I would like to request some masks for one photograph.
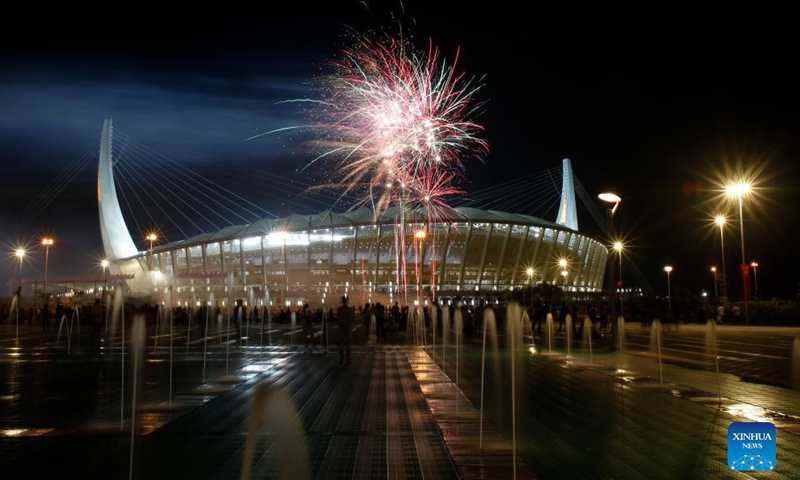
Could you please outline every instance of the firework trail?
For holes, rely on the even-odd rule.
[[[278,131],[310,127],[320,135],[315,142],[320,152],[305,168],[320,162],[327,163],[330,180],[317,185],[314,189],[336,189],[342,191],[340,199],[354,199],[353,206],[370,205],[377,216],[392,211],[397,215],[396,254],[404,276],[406,271],[406,216],[414,211],[423,215],[428,225],[452,219],[456,211],[446,203],[448,198],[463,193],[457,185],[464,178],[464,160],[470,158],[481,158],[488,153],[487,143],[479,137],[484,128],[473,121],[484,105],[475,98],[483,86],[482,80],[457,72],[458,52],[451,66],[441,57],[438,49],[430,41],[426,51],[416,51],[407,36],[386,34],[377,39],[364,35],[353,35],[352,46],[343,49],[338,58],[329,62],[332,72],[317,79],[318,98],[288,101],[312,106],[312,124]],[[432,284],[436,268],[435,237],[431,244]],[[400,280],[398,267],[398,284],[407,285],[406,279]]]
[[[452,218],[453,209],[447,204],[447,198],[463,192],[456,186],[464,173],[464,158],[484,156],[488,150],[487,143],[478,136],[484,129],[473,120],[483,105],[474,99],[482,86],[481,82],[456,71],[458,56],[451,66],[440,58],[439,50],[430,42],[426,52],[416,52],[408,40],[385,37],[380,42],[361,35],[356,40],[353,47],[344,49],[340,59],[330,62],[334,72],[321,81],[323,97],[317,104],[322,109],[323,126],[333,147],[323,152],[318,158],[336,158],[334,173],[339,186],[347,194],[356,194],[362,204],[371,204],[376,216],[396,206],[399,229],[396,246],[402,269],[398,269],[398,284],[407,285],[405,216],[412,212],[424,213],[428,225]],[[433,237],[431,244],[432,271],[431,282],[435,299],[436,241]],[[417,284],[420,279],[416,241],[413,245]]]
[[[452,185],[463,176],[464,158],[481,157],[488,151],[486,142],[478,137],[483,128],[472,120],[478,114],[482,104],[475,101],[475,96],[482,86],[481,82],[456,71],[457,60],[450,66],[441,59],[437,48],[430,43],[426,52],[418,53],[405,38],[396,39],[388,36],[379,41],[361,35],[355,39],[354,46],[343,50],[339,59],[329,62],[334,72],[319,79],[321,98],[316,101],[319,126],[325,131],[327,148],[312,163],[322,159],[334,159],[335,183],[346,192],[359,196],[364,204],[371,203],[377,212],[384,211],[401,201],[416,204],[433,185],[444,192],[452,187],[429,178],[444,175]]]

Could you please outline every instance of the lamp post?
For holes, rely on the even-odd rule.
[[[526,274],[528,278],[528,290],[527,288],[529,295],[532,285],[532,279],[535,273],[535,272],[534,268],[530,267],[529,266],[526,270]]]
[[[149,267],[152,272],[153,268],[153,245],[158,239],[157,233],[151,232],[146,235],[146,239],[149,243],[149,263],[150,263]]]
[[[670,273],[673,269],[673,267],[668,265],[664,267],[664,271],[665,271],[667,275],[668,291],[668,311],[671,312],[671,292],[670,277]]]
[[[285,298],[289,288],[288,263],[287,261],[286,248],[288,233],[284,231],[278,232],[278,234],[281,241],[281,256],[283,263],[283,270],[284,284],[281,289],[281,303],[286,303]],[[344,294],[347,295],[347,287]]]
[[[757,271],[758,263],[754,261],[755,262],[751,262],[750,266],[753,268],[754,274],[754,295],[758,295]]]
[[[717,281],[717,268],[713,265],[710,270],[713,274],[714,281],[715,301],[718,300]]]
[[[45,307],[47,306],[48,302],[47,288],[48,274],[49,254],[49,250],[54,244],[54,239],[51,237],[43,237],[41,240],[41,244],[45,249],[45,261],[44,284],[43,289],[44,293],[44,297]]]
[[[19,286],[17,298],[16,313],[16,339],[18,343],[19,313],[20,304],[21,300],[22,278],[22,271],[23,259],[26,253],[23,248],[16,248],[15,254],[19,261]]]
[[[623,245],[620,241],[616,241],[613,245],[614,250],[616,251],[619,258],[619,278],[618,282],[620,286],[620,290],[617,294],[619,298],[619,315],[622,315],[623,307],[623,298],[621,290],[622,288],[622,257]]]
[[[105,314],[104,344],[104,349],[108,344],[108,320],[109,314],[107,296],[107,270],[110,263],[106,258],[101,261],[101,265],[103,269],[104,275],[103,302],[103,306]]]
[[[107,292],[107,270],[110,264],[109,260],[105,259],[101,260],[101,265],[103,269],[104,275],[104,286],[103,291],[104,305],[105,303],[105,299]]]
[[[558,264],[561,270],[560,275],[561,273],[562,279],[562,284],[566,290],[566,285],[567,269],[567,265],[568,263],[566,259],[562,258],[558,260]]]
[[[622,199],[614,193],[607,192],[598,194],[598,199],[614,205],[606,210],[608,235],[611,240],[617,237],[614,226],[613,219],[616,210]],[[609,294],[609,298],[612,309],[616,307],[615,288],[616,284],[615,273],[612,262],[608,262]],[[616,332],[616,324],[618,317],[617,313],[612,310],[612,317],[611,328],[612,332]]]
[[[743,199],[751,190],[751,185],[746,182],[740,182],[726,187],[726,194],[730,197],[736,198],[738,202],[739,212],[740,233],[741,245],[741,262],[742,282],[744,299],[745,315],[746,323],[749,324],[748,299],[749,281],[745,282],[749,267],[745,260],[745,249],[743,223]]]
[[[421,271],[423,267],[420,266],[420,259],[422,248],[422,243],[426,236],[426,230],[417,230],[414,235],[416,242],[414,246],[415,254],[415,278],[417,286],[417,300],[421,302],[421,290],[422,286],[421,275]],[[423,266],[424,264],[424,258],[423,260]]]
[[[717,215],[715,218],[715,222],[718,226],[720,231],[721,253],[722,265],[722,290],[723,296],[727,298],[727,283],[726,266],[724,250],[724,236],[723,232],[726,221],[726,217],[722,215]]]

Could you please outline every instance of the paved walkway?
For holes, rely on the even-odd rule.
[[[2,422],[4,436],[0,436],[0,461],[4,474],[18,474],[30,478],[51,478],[71,472],[96,478],[127,478],[132,454],[134,478],[238,478],[243,461],[251,399],[257,386],[266,381],[289,393],[304,429],[311,473],[314,478],[459,478],[437,425],[413,373],[407,356],[409,348],[386,347],[355,352],[352,365],[339,365],[337,354],[304,353],[296,347],[279,347],[262,359],[237,355],[238,370],[211,379],[206,385],[177,394],[171,403],[140,404],[134,428],[137,433],[131,450],[129,405],[126,404],[125,422],[111,421],[111,402],[100,404],[98,415],[88,415],[79,424],[57,422],[60,416],[69,417],[69,410],[50,405],[61,412],[33,418],[25,414],[26,406],[17,404],[15,393],[5,394]],[[287,433],[262,429],[253,461],[252,478],[275,478],[279,474],[274,443]],[[26,368],[23,364],[5,363],[3,369]]]
[[[481,347],[476,342],[463,342],[456,367],[456,351],[449,345],[444,363],[440,345],[435,353],[404,345],[355,346],[352,365],[339,365],[337,353],[305,352],[303,347],[287,346],[237,348],[225,331],[210,336],[206,358],[196,335],[185,345],[186,332],[174,332],[173,362],[169,362],[169,335],[159,337],[159,351],[148,350],[135,422],[131,423],[131,369],[123,382],[119,348],[97,358],[80,349],[69,354],[49,337],[27,331],[19,349],[3,333],[0,373],[6,379],[0,391],[0,470],[11,477],[46,478],[68,475],[96,478],[128,478],[131,463],[134,478],[238,478],[242,467],[253,395],[259,386],[269,382],[288,394],[297,410],[308,453],[309,470],[314,478],[510,478],[515,468],[518,478],[558,479],[563,478],[800,478],[800,391],[744,381],[733,375],[663,363],[647,352],[589,351],[520,353],[512,380],[508,352],[490,354],[485,367],[484,415],[481,419]],[[749,475],[727,469],[727,428],[733,421],[772,421],[778,428],[777,470]],[[260,430],[252,462],[252,478],[278,478],[281,455],[276,448],[287,432]],[[274,339],[287,338],[287,327],[275,327]],[[515,386],[516,410],[511,409],[511,384]],[[477,438],[482,426],[485,440],[481,449]],[[123,411],[120,387],[127,386]]]

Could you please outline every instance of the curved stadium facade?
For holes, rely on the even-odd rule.
[[[228,287],[240,292],[264,292],[268,287],[271,297],[294,302],[348,291],[357,297],[362,291],[396,297],[401,294],[398,279],[415,293],[420,288],[425,298],[430,298],[434,287],[438,295],[466,295],[511,289],[528,283],[527,268],[534,268],[533,282],[549,282],[573,291],[596,291],[601,290],[608,251],[602,243],[576,231],[529,216],[459,207],[450,222],[441,223],[407,222],[402,232],[394,215],[388,214],[375,218],[369,209],[363,208],[349,213],[324,212],[316,215],[293,215],[285,219],[259,221],[249,225],[235,226],[161,246],[135,257],[143,269],[157,271],[171,279],[180,291],[223,291]],[[558,259],[567,260],[566,269],[559,266]],[[426,232],[423,239],[417,232]]]
[[[264,219],[248,225],[231,226],[212,233],[206,233],[141,252],[136,249],[123,220],[114,189],[111,156],[111,120],[106,120],[101,141],[99,176],[100,219],[105,251],[116,272],[127,275],[130,290],[155,293],[171,288],[175,299],[182,302],[207,300],[213,292],[216,299],[235,298],[266,299],[289,303],[305,302],[335,306],[337,297],[346,292],[355,299],[386,301],[494,295],[526,285],[547,282],[575,292],[601,291],[609,251],[601,241],[578,231],[569,161],[564,162],[565,176],[558,224],[530,216],[471,208],[456,208],[448,220],[428,224],[425,215],[410,211],[399,223],[397,211],[376,215],[366,208],[344,213],[327,211],[312,215],[294,215],[281,219]],[[534,269],[533,278],[527,274],[530,268]],[[559,260],[566,260],[566,266],[559,265]]]

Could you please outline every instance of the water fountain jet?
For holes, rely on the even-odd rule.
[[[137,315],[134,319],[131,335],[132,373],[131,416],[130,423],[130,445],[129,468],[129,479],[133,480],[134,452],[134,446],[136,430],[136,412],[139,400],[137,393],[139,389],[140,377],[140,371],[143,371],[144,363],[144,353],[146,349],[146,323],[143,315]]]
[[[792,355],[791,359],[792,363],[792,387],[796,389],[800,389],[800,335],[794,339],[792,350]]]
[[[661,387],[663,387],[663,374],[662,351],[661,338],[663,331],[660,321],[658,319],[654,319],[651,324],[650,343],[650,347],[651,353],[655,353],[657,356],[659,366],[660,382]]]
[[[496,320],[494,310],[490,307],[485,307],[483,315],[483,339],[481,369],[481,386],[480,409],[479,446],[480,450],[483,451],[483,428],[484,408],[485,374],[486,352],[486,345],[487,337],[491,331],[492,351],[494,360],[497,360],[499,348],[498,344]],[[497,371],[497,363],[495,363],[495,378],[499,378],[499,371]]]
[[[280,478],[288,480],[311,480],[311,473],[309,468],[307,451],[303,436],[303,429],[298,417],[297,411],[292,401],[284,391],[273,385],[263,383],[257,387],[251,404],[249,421],[242,466],[240,473],[240,480],[249,480],[251,476],[251,471],[258,439],[258,432],[262,425],[267,425],[273,433],[275,453],[279,468]]]
[[[719,360],[717,342],[716,322],[712,319],[709,319],[706,324],[705,340],[706,348],[706,357],[713,355],[714,365],[716,372],[718,387],[718,401],[721,406],[721,383],[719,365]]]
[[[458,416],[459,408],[459,395],[458,397],[459,389],[459,353],[462,331],[463,333],[463,315],[461,309],[457,308],[454,313],[454,343],[456,356],[455,363],[456,367],[455,374],[455,399],[456,413]]]
[[[511,353],[510,357],[511,365],[511,386],[512,390],[511,394],[512,426],[512,461],[513,479],[516,479],[516,380],[516,367],[518,346],[521,346],[521,317],[520,308],[517,302],[512,301],[507,308],[507,315],[506,319],[507,327],[507,336],[509,340]]]
[[[590,363],[593,363],[593,354],[592,343],[593,331],[594,325],[589,317],[584,317],[582,324],[582,337],[584,342],[588,343],[589,353],[589,357]]]
[[[571,347],[573,332],[574,332],[573,327],[573,320],[571,314],[566,314],[565,323],[565,337],[567,357],[570,358],[571,356]]]

